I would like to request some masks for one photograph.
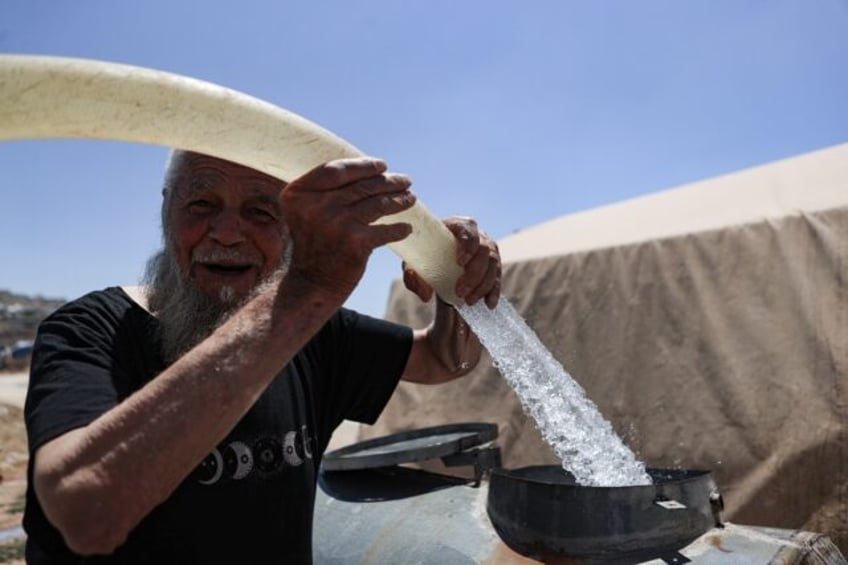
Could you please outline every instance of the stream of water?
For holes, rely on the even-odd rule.
[[[489,310],[481,300],[473,306],[460,306],[459,312],[474,331],[492,358],[494,365],[517,394],[526,413],[533,418],[543,437],[562,461],[563,468],[574,476],[578,484],[585,486],[627,486],[646,485],[652,482],[643,465],[622,441],[581,387],[552,355],[506,299],[502,297],[496,310]]]

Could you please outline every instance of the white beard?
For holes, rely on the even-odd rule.
[[[162,327],[162,352],[165,362],[171,364],[207,337],[245,304],[261,293],[278,284],[288,271],[292,259],[293,245],[287,245],[278,268],[260,281],[246,297],[239,298],[231,286],[223,286],[219,291],[217,299],[211,298],[199,291],[183,274],[177,262],[173,247],[166,231],[164,248],[148,261],[145,272],[144,281],[147,287],[148,308],[159,321]],[[221,252],[222,257],[230,252]]]
[[[233,289],[229,287],[223,287],[217,300],[205,295],[183,277],[170,246],[166,245],[164,249],[152,257],[148,262],[145,277],[147,286],[148,306],[153,314],[157,317],[162,327],[162,353],[166,362],[170,364],[207,337],[242,305],[242,301],[236,301]]]

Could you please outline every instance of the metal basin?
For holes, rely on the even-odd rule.
[[[602,559],[657,558],[673,554],[713,527],[720,524],[721,497],[709,471],[647,469],[655,484],[643,486],[615,487],[589,487],[577,485],[571,475],[558,466],[535,466],[511,470],[492,469],[487,502],[488,515],[497,533],[508,546],[520,554],[542,560],[564,557]]]

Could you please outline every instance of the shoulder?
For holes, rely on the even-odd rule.
[[[65,303],[45,318],[40,325],[40,330],[61,326],[78,325],[114,327],[118,326],[129,317],[144,317],[148,313],[137,304],[119,287],[110,287],[105,289],[91,292],[80,297]]]
[[[325,325],[319,335],[328,333],[337,335],[344,334],[378,336],[382,335],[394,338],[407,336],[411,339],[412,331],[409,327],[367,315],[345,308],[340,308]]]
[[[78,298],[68,301],[57,309],[46,318],[48,319],[65,316],[82,312],[100,312],[105,313],[109,312],[118,313],[124,312],[132,307],[134,303],[120,287],[110,287],[102,290],[90,292]]]

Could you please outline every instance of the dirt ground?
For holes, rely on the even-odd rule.
[[[12,529],[21,525],[26,485],[26,471],[27,459],[26,436],[21,408],[10,404],[0,403],[0,530]],[[20,540],[0,543],[0,563],[9,564],[23,563],[22,560],[6,557],[14,554],[13,545],[20,545]]]

